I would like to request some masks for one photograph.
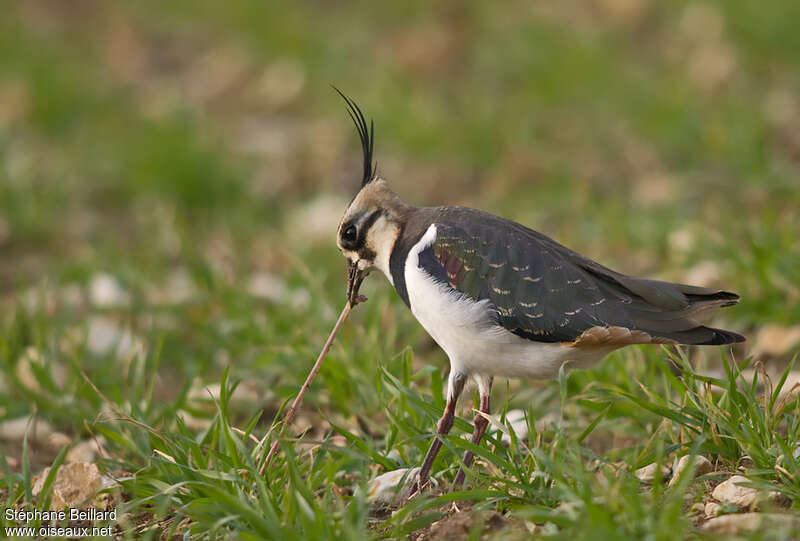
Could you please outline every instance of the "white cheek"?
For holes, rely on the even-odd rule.
[[[363,271],[364,270],[371,265],[370,264],[369,262],[363,259],[359,259],[357,263],[358,268]]]
[[[398,235],[398,230],[396,226],[386,223],[385,218],[381,217],[375,225],[375,232],[369,240],[369,246],[376,254],[373,264],[386,276],[390,283],[394,284],[390,269],[390,256]]]

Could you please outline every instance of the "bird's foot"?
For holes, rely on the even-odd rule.
[[[412,484],[412,485],[409,491],[406,499],[410,501],[412,499],[418,495],[422,493],[425,488],[417,481]]]
[[[423,479],[418,478],[412,482],[411,486],[406,499],[410,500],[422,493],[428,490],[432,487],[431,479],[427,477]]]

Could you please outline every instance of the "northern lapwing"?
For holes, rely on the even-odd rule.
[[[454,206],[416,207],[401,200],[377,174],[373,163],[374,124],[368,123],[356,103],[339,92],[347,103],[348,111],[359,133],[363,151],[363,173],[360,189],[346,210],[338,228],[337,244],[349,263],[348,296],[352,301],[364,276],[374,267],[383,273],[422,326],[448,356],[450,362],[446,406],[437,426],[437,433],[420,468],[417,489],[425,488],[434,460],[442,444],[440,436],[447,435],[453,425],[456,403],[468,380],[476,382],[480,398],[480,413],[490,413],[490,392],[494,377],[552,378],[566,362],[570,367],[585,368],[625,345],[642,344],[722,345],[745,341],[735,332],[699,325],[694,318],[711,310],[736,304],[740,296],[727,291],[627,276],[601,265],[520,224],[475,209]],[[489,423],[483,415],[475,414],[472,442],[478,444]],[[454,481],[456,487],[462,484],[466,475],[461,467]],[[474,457],[467,451],[462,463],[469,468]]]

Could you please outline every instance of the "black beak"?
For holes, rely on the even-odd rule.
[[[350,305],[354,306],[368,299],[358,293],[362,282],[367,273],[359,269],[357,263],[348,262],[348,269],[347,298]]]

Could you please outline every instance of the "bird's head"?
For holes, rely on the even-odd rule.
[[[352,282],[362,279],[374,266],[380,270],[392,281],[389,263],[391,252],[400,232],[404,213],[410,208],[395,193],[390,190],[385,180],[378,177],[373,160],[374,138],[374,124],[366,122],[365,118],[359,107],[336,89],[348,105],[348,112],[355,125],[361,140],[363,155],[363,172],[360,189],[347,208],[340,222],[337,235],[337,244],[343,255],[347,258],[350,268],[350,282],[348,286],[348,296],[352,300],[351,292],[358,289]]]

